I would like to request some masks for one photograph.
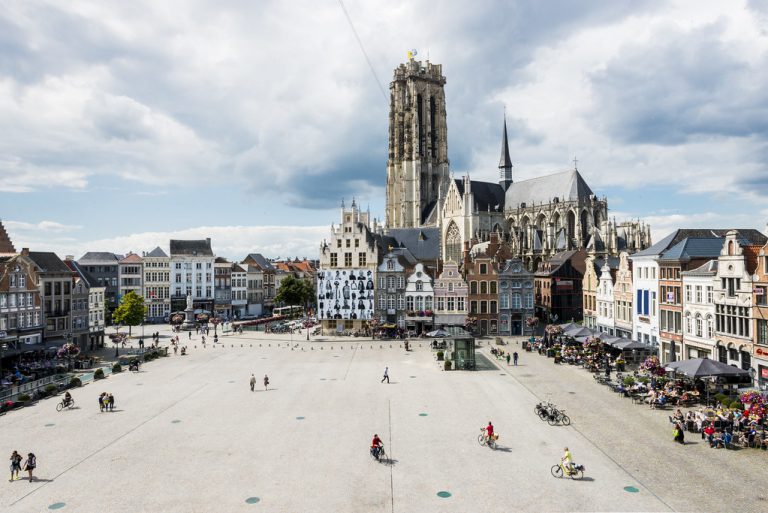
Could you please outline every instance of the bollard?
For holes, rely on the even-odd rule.
[[[312,345],[311,350],[314,350],[314,348]]]

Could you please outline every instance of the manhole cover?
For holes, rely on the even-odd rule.
[[[325,378],[320,378],[321,381],[325,381],[327,379]]]
[[[245,500],[245,502],[248,504],[255,504],[261,501],[259,497],[250,497]]]
[[[529,374],[524,374],[520,375],[520,377],[533,377],[533,375]]]
[[[623,488],[624,490],[625,491],[631,493],[635,493],[639,492],[639,489],[637,487],[631,486],[627,486]]]
[[[296,419],[299,420],[303,420],[306,418],[303,416],[297,416]]]
[[[227,382],[229,383],[235,383],[235,381],[233,380],[229,381]]]
[[[426,413],[419,413],[419,416],[424,417],[428,416],[428,414]]]
[[[48,509],[51,510],[55,510],[60,509],[66,506],[67,505],[63,502],[58,502],[50,505],[49,505]]]
[[[437,491],[437,496],[441,498],[447,498],[451,497],[452,494],[450,492],[446,491],[439,491],[438,493]]]
[[[56,425],[53,423],[49,423],[44,425],[46,426],[44,427],[52,427]]]
[[[170,421],[173,423],[180,423],[181,421],[177,419]]]
[[[572,395],[574,395],[577,393],[572,391],[571,391],[567,392]]]
[[[414,375],[410,376],[410,378],[416,378],[416,376],[412,376]]]

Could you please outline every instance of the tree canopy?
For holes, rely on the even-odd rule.
[[[134,291],[130,291],[122,297],[119,306],[113,311],[112,318],[114,323],[126,325],[130,327],[141,324],[144,320],[147,308],[144,304],[144,297],[137,295]]]
[[[287,305],[285,306],[296,305],[303,305],[314,302],[314,288],[310,283],[304,280],[298,279],[293,276],[288,276],[282,280],[274,301]]]

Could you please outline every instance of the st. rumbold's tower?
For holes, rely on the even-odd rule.
[[[390,85],[389,152],[387,169],[386,210],[386,228],[405,228],[437,225],[437,213],[440,196],[445,194],[449,181],[449,163],[447,149],[447,129],[444,87],[446,80],[442,73],[442,66],[412,59],[395,69],[393,80]]]

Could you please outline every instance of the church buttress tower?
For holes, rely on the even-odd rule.
[[[442,66],[412,59],[395,69],[393,80],[390,85],[389,144],[386,193],[386,228],[405,228],[436,225],[439,194],[447,190],[449,175],[449,163],[447,153],[447,129],[444,87],[446,80],[442,73]]]

